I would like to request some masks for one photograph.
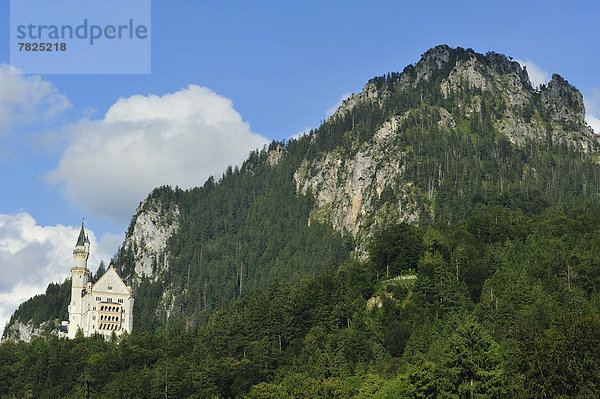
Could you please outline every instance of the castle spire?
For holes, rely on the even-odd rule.
[[[76,245],[76,247],[80,246],[84,246],[84,245],[86,241],[86,237],[84,227],[84,221],[82,221],[82,225],[81,228]],[[84,218],[83,220],[85,220]]]

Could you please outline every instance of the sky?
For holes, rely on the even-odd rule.
[[[417,62],[424,51],[439,44],[507,54],[527,66],[533,84],[546,83],[554,72],[560,74],[584,94],[588,123],[600,133],[600,4],[595,2],[532,1],[528,2],[441,1],[417,2],[383,1],[242,1],[154,0],[151,4],[151,72],[147,74],[19,74],[11,64],[9,48],[10,1],[0,0],[0,329],[20,302],[44,290],[49,282],[63,281],[71,273],[73,248],[83,216],[91,239],[90,269],[95,270],[102,258],[106,263],[124,240],[124,232],[138,205],[154,187],[166,184],[186,188],[201,185],[211,175],[220,176],[228,164],[240,164],[250,151],[272,140],[283,140],[320,125],[350,93],[358,93],[371,77],[402,69]]]

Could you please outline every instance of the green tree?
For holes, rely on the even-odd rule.
[[[369,247],[369,256],[371,260],[375,265],[379,273],[386,276],[395,275],[403,271],[415,270],[421,257],[425,250],[423,242],[423,235],[419,229],[406,223],[400,223],[386,228],[373,240]]]
[[[442,397],[453,398],[500,397],[501,377],[500,358],[497,345],[482,326],[469,319],[459,322],[455,332],[451,336],[449,340],[449,346],[439,370],[440,376],[440,393]]]

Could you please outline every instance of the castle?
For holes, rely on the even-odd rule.
[[[91,272],[86,266],[90,251],[90,244],[82,223],[81,230],[75,247],[73,251],[74,266],[71,270],[72,279],[71,300],[68,307],[69,319],[66,325],[66,336],[74,339],[78,330],[82,330],[84,336],[89,336],[95,334],[101,334],[106,339],[110,338],[113,332],[118,336],[126,331],[131,333],[133,324],[132,312],[134,299],[131,286],[126,285],[112,265],[108,269],[94,284],[90,280]]]

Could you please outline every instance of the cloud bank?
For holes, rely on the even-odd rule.
[[[72,251],[77,240],[80,227],[59,225],[53,226],[39,226],[33,217],[26,213],[21,213],[16,215],[0,214],[0,261],[2,276],[0,280],[0,326],[2,330],[13,312],[21,302],[37,294],[43,293],[50,282],[61,282],[70,275],[70,269],[73,265]],[[91,252],[87,267],[94,272],[97,268],[101,259],[108,263],[114,249],[114,238],[111,234],[99,242],[93,231],[85,229],[89,234]]]
[[[46,120],[51,119],[70,108],[71,104],[66,96],[60,93],[52,83],[42,80],[40,76],[27,76],[20,74],[19,70],[6,64],[0,64],[0,110],[0,135],[7,133],[16,125],[25,125],[40,120]]]
[[[121,99],[111,106],[102,120],[83,120],[67,128],[68,143],[56,169],[52,170],[46,177],[49,182],[62,185],[66,197],[97,215],[106,216],[120,223],[127,221],[137,205],[155,187],[166,184],[186,188],[202,185],[210,175],[220,176],[228,165],[241,163],[251,150],[262,147],[269,140],[250,131],[249,124],[243,121],[230,100],[213,92],[208,88],[191,85],[180,91],[162,96],[149,96],[135,95],[125,99]]]

